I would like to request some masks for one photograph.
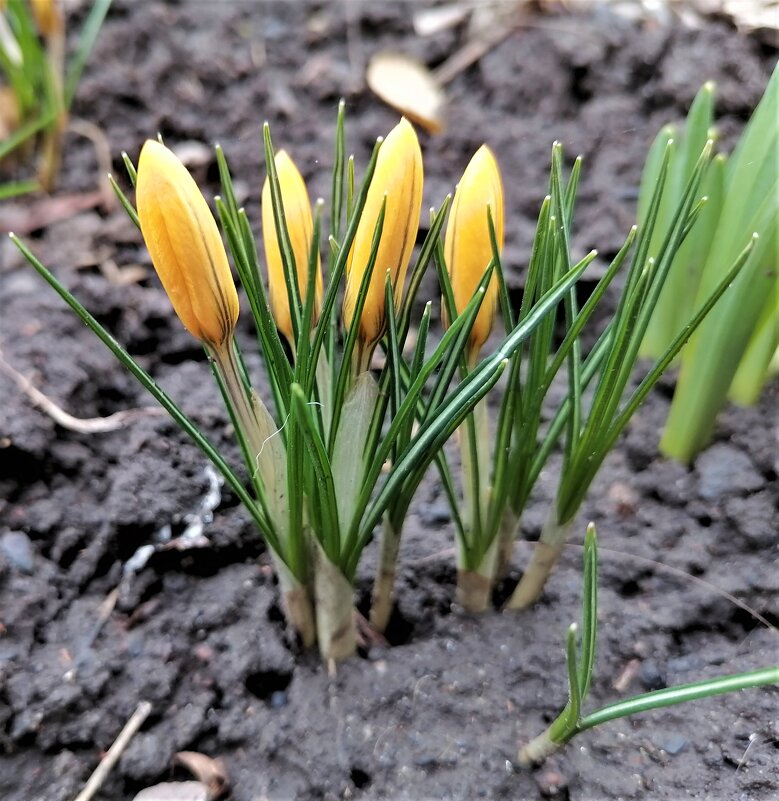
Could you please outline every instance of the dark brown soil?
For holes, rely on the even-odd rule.
[[[69,433],[29,403],[7,377],[0,374],[0,793],[5,801],[65,801],[73,798],[141,699],[153,703],[152,713],[97,797],[128,800],[142,787],[180,775],[171,765],[176,750],[196,750],[225,760],[236,800],[383,799],[737,799],[764,801],[778,798],[776,691],[753,691],[622,720],[585,734],[538,772],[513,769],[517,744],[542,730],[566,700],[562,648],[565,627],[578,617],[581,536],[574,539],[538,608],[520,617],[492,614],[472,620],[451,609],[454,575],[450,516],[433,477],[422,487],[408,522],[391,647],[352,660],[331,681],[315,655],[301,654],[288,642],[264,548],[234,498],[225,491],[210,517],[208,467],[199,452],[163,416],[145,416],[113,434]],[[642,691],[777,662],[777,632],[760,621],[779,622],[776,382],[756,409],[727,409],[713,445],[690,470],[659,458],[656,447],[672,386],[670,382],[652,395],[598,478],[579,519],[597,521],[602,547],[600,643],[590,708]],[[277,145],[290,150],[317,194],[327,196],[335,103],[344,94],[349,104],[348,142],[363,165],[370,144],[397,119],[361,86],[363,61],[378,48],[404,49],[437,66],[465,41],[460,28],[421,41],[411,34],[411,4],[243,3],[115,3],[82,86],[74,112],[104,127],[121,176],[120,150],[136,155],[144,138],[161,131],[168,143],[221,141],[256,222],[261,172],[260,124],[270,120]],[[425,137],[426,205],[439,204],[483,139],[495,149],[504,171],[509,202],[507,255],[512,289],[519,289],[553,139],[586,158],[575,247],[581,252],[595,245],[607,259],[630,228],[642,156],[660,123],[681,117],[702,81],[716,79],[723,140],[730,143],[762,93],[776,55],[716,22],[697,30],[634,25],[599,11],[593,18],[534,17],[449,85],[449,130],[438,138]],[[198,347],[179,325],[154,277],[125,287],[109,281],[95,265],[112,259],[120,268],[149,262],[139,236],[120,211],[93,210],[35,229],[29,237],[36,251],[227,452],[234,456],[225,415]],[[68,412],[85,418],[150,404],[144,393],[5,242],[0,243],[0,344],[4,357]],[[98,171],[90,145],[69,136],[61,192],[91,191]],[[140,547],[159,541],[166,526],[176,535],[202,523],[200,547],[158,552],[134,574],[127,563]],[[528,538],[537,536],[556,482],[554,466],[544,473],[524,523]],[[5,223],[28,220],[41,201],[32,199],[0,207]],[[198,171],[204,185],[215,190],[216,168],[210,156]],[[115,612],[100,626],[100,607],[118,586]],[[373,558],[370,553],[360,575],[360,593],[368,592]],[[345,6],[351,9],[351,51],[347,49]],[[530,551],[519,547],[513,579]],[[247,313],[240,332],[250,342]]]

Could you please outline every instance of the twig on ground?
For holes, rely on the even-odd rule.
[[[151,702],[143,701],[138,704],[136,709],[100,763],[92,774],[84,787],[74,801],[90,801],[98,791],[134,735],[135,735],[152,710]]]
[[[20,373],[7,362],[0,351],[0,371],[13,380],[25,395],[39,408],[63,428],[79,433],[93,434],[111,432],[122,428],[134,420],[142,417],[159,416],[164,414],[163,410],[152,407],[145,407],[137,409],[123,410],[104,417],[90,418],[79,418],[72,416],[34,386],[30,380]]]
[[[115,608],[119,595],[119,586],[112,589],[100,605],[95,623],[82,644],[80,651],[82,654],[93,645],[104,625],[110,618]]]

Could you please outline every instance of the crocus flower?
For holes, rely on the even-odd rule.
[[[375,227],[386,197],[385,216],[375,265],[368,288],[365,302],[360,319],[360,338],[368,350],[377,343],[385,331],[385,286],[387,271],[390,272],[396,308],[400,303],[406,273],[417,234],[422,200],[423,168],[420,146],[412,125],[404,118],[389,134],[381,146],[364,208],[347,263],[347,281],[343,307],[343,320],[347,328],[351,325],[364,272],[368,266]]]
[[[31,0],[31,7],[37,28],[43,37],[50,37],[62,33],[64,24],[62,14],[56,0]],[[0,9],[4,5],[0,2]]]
[[[303,178],[289,155],[283,150],[276,153],[275,162],[280,187],[285,218],[294,258],[301,300],[305,303],[307,286],[309,261],[313,230],[313,221],[309,197]],[[269,284],[269,292],[271,309],[276,325],[289,342],[293,342],[293,329],[289,305],[289,298],[280,248],[274,218],[269,181],[267,177],[262,192],[262,225]],[[315,282],[315,300],[311,325],[316,324],[321,306],[323,287],[320,258],[317,254],[317,272]]]
[[[180,320],[192,335],[203,342],[218,347],[224,345],[233,335],[239,312],[238,298],[223,243],[209,207],[190,174],[173,152],[158,142],[148,139],[142,148],[137,172],[136,199],[141,230],[157,274]]]
[[[488,219],[488,207],[491,213],[499,251],[503,245],[504,209],[502,184],[498,166],[493,153],[486,145],[482,145],[470,161],[457,187],[445,235],[445,259],[452,287],[456,312],[460,314],[470,301],[493,256]],[[475,358],[489,335],[493,324],[498,290],[498,276],[493,272],[490,282],[469,336],[468,353],[471,358]]]

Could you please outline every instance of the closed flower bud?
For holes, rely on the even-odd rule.
[[[482,145],[470,161],[456,189],[445,237],[445,259],[452,287],[456,312],[460,314],[470,301],[493,256],[488,219],[488,207],[491,212],[498,249],[503,249],[504,208],[502,182],[495,157],[487,145]],[[476,357],[490,333],[493,324],[498,290],[498,278],[494,271],[469,336],[468,352],[471,358]]]
[[[375,266],[372,274],[360,320],[360,339],[369,348],[379,341],[385,330],[385,291],[386,273],[390,272],[396,308],[400,303],[406,273],[416,239],[422,201],[423,167],[420,146],[412,125],[404,118],[389,134],[381,146],[365,204],[347,264],[347,280],[343,309],[344,324],[348,328],[351,324],[363,276],[369,262],[375,227],[386,197],[385,216]]]
[[[194,337],[213,346],[222,346],[232,336],[239,313],[238,299],[223,243],[212,213],[189,172],[170,150],[156,141],[147,140],[142,149],[137,172],[136,198],[141,230],[157,274],[180,320]]]
[[[282,150],[276,154],[275,161],[288,233],[294,257],[301,300],[305,303],[308,277],[309,258],[313,233],[313,221],[309,198],[303,178],[288,154]],[[271,310],[277,327],[289,342],[293,342],[293,329],[289,305],[289,297],[273,211],[270,182],[267,177],[262,192],[262,227],[268,274]],[[320,258],[317,254],[317,267],[312,325],[316,324],[321,306],[323,288]]]
[[[31,0],[31,6],[36,25],[42,36],[47,37],[51,37],[62,32],[64,23],[61,12],[57,4],[56,0]]]

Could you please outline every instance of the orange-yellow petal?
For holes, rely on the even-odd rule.
[[[61,10],[58,6],[56,0],[31,0],[31,6],[36,25],[42,36],[49,37],[62,32],[64,23]]]
[[[423,166],[420,145],[412,125],[404,118],[388,135],[380,147],[375,170],[347,264],[347,280],[343,309],[343,320],[347,330],[351,324],[363,275],[368,265],[375,227],[386,196],[385,217],[375,265],[360,320],[360,337],[369,347],[378,342],[385,330],[385,284],[387,271],[390,271],[396,308],[400,303],[407,269],[416,239],[421,209],[423,182]]]
[[[313,221],[309,197],[303,178],[289,155],[283,150],[276,153],[275,160],[287,228],[295,260],[297,277],[301,300],[305,303],[308,277],[309,258],[313,234]],[[262,192],[262,226],[269,285],[269,296],[272,314],[278,328],[289,341],[293,341],[293,332],[286,281],[273,212],[270,183],[266,177]],[[315,298],[312,325],[317,321],[322,302],[323,286],[320,258],[318,254],[315,284]]]
[[[223,243],[213,216],[193,178],[172,151],[156,141],[147,140],[142,149],[137,171],[136,200],[141,230],[157,274],[177,314],[186,328],[199,340],[214,345],[222,345],[232,336],[238,316],[238,299]]]
[[[470,301],[493,256],[489,229],[488,208],[491,212],[499,252],[502,248],[504,235],[504,205],[502,184],[499,169],[493,153],[486,145],[482,145],[470,161],[457,187],[445,235],[445,259],[453,291],[456,311],[459,315]],[[470,334],[468,350],[473,354],[478,352],[490,334],[494,319],[498,289],[498,276],[493,272],[489,285]]]

